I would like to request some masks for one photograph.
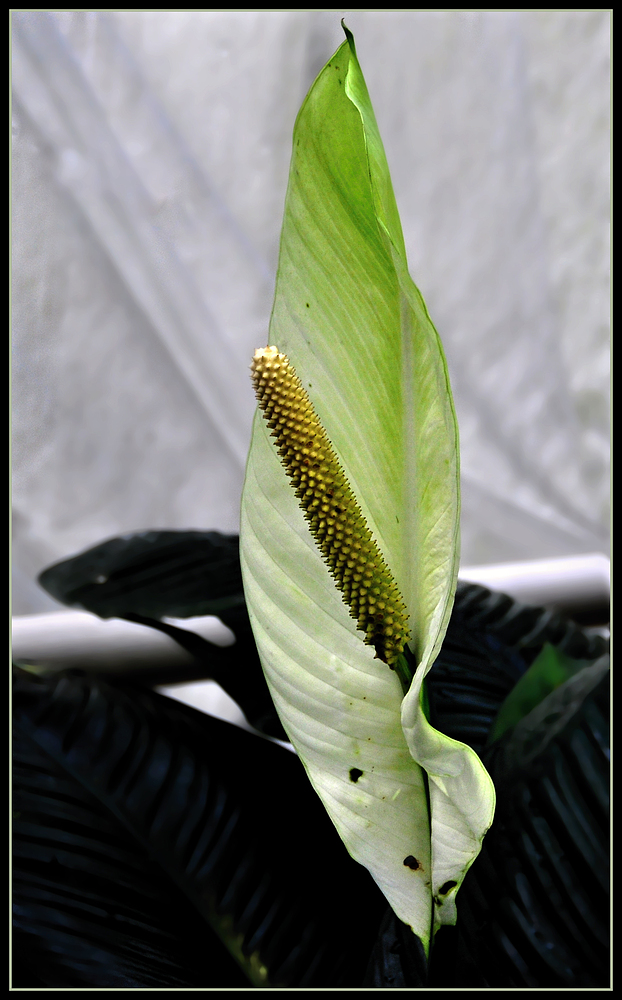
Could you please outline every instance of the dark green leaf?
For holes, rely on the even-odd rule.
[[[130,614],[157,619],[165,617],[183,618],[221,613],[244,603],[239,557],[238,537],[213,531],[147,531],[108,540],[80,554],[49,567],[40,574],[39,582],[44,589],[63,604],[88,610],[103,618],[117,617],[123,618]]]
[[[607,985],[608,979],[608,800],[609,796],[608,683],[605,659],[596,660],[607,648],[606,641],[543,609],[529,608],[478,586],[461,584],[441,653],[427,679],[433,725],[485,754],[488,732],[504,700],[547,641],[559,641],[571,656],[593,660],[576,686],[557,690],[483,756],[496,784],[497,817],[460,891],[457,928],[442,927],[435,937],[426,981],[415,965],[417,954],[388,915],[376,945],[366,984],[372,986],[447,988],[533,988]]]
[[[593,664],[555,690],[506,737],[494,744],[486,758],[499,792],[497,815],[480,856],[465,881],[461,894],[460,959],[467,965],[460,985],[521,988],[606,987],[609,981],[609,829],[608,810],[609,764],[607,724],[609,712],[609,677],[606,658]]]
[[[368,988],[425,988],[428,984],[428,965],[423,947],[418,938],[414,937],[409,928],[398,919],[390,908],[387,908],[374,947],[363,985]]]
[[[68,605],[81,607],[103,618],[117,617],[152,627],[167,634],[195,658],[196,665],[191,677],[211,677],[233,698],[254,727],[273,737],[286,739],[263,676],[243,596],[237,536],[195,531],[148,531],[111,539],[80,554],[49,567],[40,574],[39,582],[56,599]],[[190,631],[159,620],[163,618],[185,618],[210,614],[216,615],[236,634],[235,646],[221,648]],[[188,678],[191,671],[167,673],[140,670],[143,683],[165,684]]]
[[[554,690],[587,665],[589,661],[574,660],[547,642],[529,668],[517,683],[503,703],[489,733],[488,742],[493,742],[514,726]]]
[[[14,939],[14,987],[46,986],[65,987],[199,987],[208,983],[221,986],[248,986],[248,981],[210,926],[169,877],[151,859],[118,819],[29,737],[17,721],[14,728]]]
[[[523,605],[504,595],[474,584],[459,583],[451,620],[442,649],[426,681],[433,723],[439,730],[472,747],[480,755],[484,752],[491,727],[504,701],[547,643],[554,644],[561,653],[576,660],[593,661],[607,652],[609,643],[601,636],[584,631],[574,623],[551,611]]]
[[[491,591],[480,585],[461,582],[458,586],[457,601],[460,607],[460,616],[472,628],[485,629],[505,644],[518,650],[529,664],[533,661],[545,643],[549,642],[574,659],[595,660],[608,649],[608,642],[600,635],[585,631],[574,622],[556,611],[522,604],[502,593]]]
[[[34,973],[52,985],[85,984],[107,986],[184,982],[205,987],[224,984],[221,947],[208,943],[220,938],[255,985],[298,986],[359,986],[385,903],[367,873],[349,858],[307,781],[296,757],[280,747],[140,688],[107,684],[95,676],[38,678],[18,670],[15,685],[17,751],[15,853],[14,867],[19,956],[29,955]],[[188,926],[195,922],[204,943],[197,950]],[[120,947],[119,928],[128,936]]]

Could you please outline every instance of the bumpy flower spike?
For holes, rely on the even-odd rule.
[[[260,406],[276,440],[279,454],[322,555],[359,629],[365,632],[365,642],[375,648],[377,657],[393,668],[409,636],[408,615],[399,590],[371,532],[325,431],[301,382],[286,356],[273,346],[256,350],[251,368],[253,382]]]

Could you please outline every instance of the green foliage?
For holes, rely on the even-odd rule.
[[[526,716],[553,691],[586,666],[587,661],[573,659],[547,641],[529,668],[509,694],[502,706],[489,734],[489,742],[494,742]]]

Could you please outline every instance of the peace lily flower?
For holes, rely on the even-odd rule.
[[[459,553],[459,472],[457,427],[443,350],[420,294],[408,274],[402,232],[382,143],[350,33],[314,83],[297,118],[268,348],[257,351],[252,373],[260,404],[254,424],[242,503],[241,556],[248,607],[265,675],[285,729],[351,856],[367,867],[399,918],[409,925],[428,950],[435,929],[456,919],[455,895],[494,817],[494,788],[476,753],[433,729],[426,719],[424,679],[439,652],[454,601]]]

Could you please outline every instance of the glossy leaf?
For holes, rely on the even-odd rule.
[[[453,968],[448,969],[443,986],[500,987],[523,989],[606,988],[610,980],[609,936],[610,932],[609,705],[610,683],[608,656],[603,656],[557,687],[510,732],[491,745],[485,758],[499,790],[499,810],[479,856],[466,879],[460,904],[459,928],[460,942]]]
[[[104,618],[123,617],[132,614],[155,619],[164,617],[181,618],[205,615],[219,615],[244,603],[239,561],[237,536],[215,532],[155,530],[138,532],[109,539],[85,551],[47,567],[38,577],[39,584],[57,600],[71,607],[84,608]]]
[[[232,987],[246,985],[281,987],[357,987],[361,982],[385,902],[366,872],[352,862],[307,783],[299,760],[282,747],[137,686],[66,674],[41,678],[17,669],[14,682],[15,734],[13,896],[18,955],[47,985],[117,987]]]
[[[296,125],[269,342],[289,357],[328,435],[367,522],[406,603],[410,616],[411,648],[419,668],[405,700],[397,677],[365,645],[310,533],[261,414],[255,420],[242,505],[241,556],[247,602],[263,666],[281,720],[351,855],[368,867],[397,914],[429,946],[431,927],[455,920],[454,896],[492,819],[495,790],[474,751],[433,731],[422,712],[422,682],[439,650],[452,607],[457,575],[459,510],[457,429],[443,351],[420,294],[408,275],[402,233],[383,147],[350,33],[317,79],[301,109]],[[428,817],[427,792],[422,766],[427,771],[432,817]]]
[[[443,927],[436,938],[426,976],[421,975],[415,938],[406,939],[398,920],[384,920],[365,982],[365,986],[403,988],[561,987],[580,983],[586,986],[606,985],[608,980],[607,873],[608,857],[609,717],[606,640],[540,608],[526,607],[476,585],[461,583],[458,588],[454,608],[441,652],[427,680],[432,722],[449,735],[472,746],[490,766],[498,797],[495,821],[484,841],[483,849],[467,875],[459,898],[457,927]],[[518,725],[516,730],[487,749],[488,733],[509,693],[518,687],[536,653],[535,641],[546,645],[548,639],[563,643],[586,666],[581,689],[568,699],[561,687]]]
[[[195,659],[191,667],[155,668],[146,663],[139,666],[142,683],[163,684],[210,677],[239,705],[249,722],[257,729],[281,740],[285,737],[261,672],[244,598],[240,565],[238,536],[215,532],[155,530],[133,533],[109,539],[85,551],[47,567],[38,577],[40,585],[62,603],[87,610],[103,618],[117,617],[157,629],[172,638]],[[209,614],[216,615],[234,632],[236,642],[233,646],[221,648],[192,631],[159,620],[163,618],[188,618]],[[127,665],[121,662],[113,669],[127,676]]]
[[[567,656],[550,643],[546,643],[525,674],[511,691],[501,707],[498,715],[491,729],[489,740],[493,742],[514,726],[553,691],[586,665],[586,661],[574,660]]]

